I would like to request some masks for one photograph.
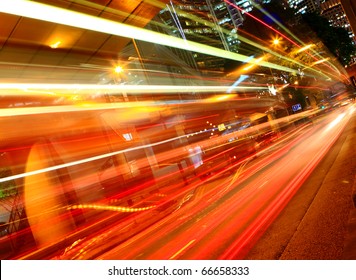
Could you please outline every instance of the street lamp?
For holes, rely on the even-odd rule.
[[[116,66],[114,70],[116,74],[117,73],[122,73],[124,71],[122,67],[120,66]]]
[[[278,44],[279,46],[280,40],[277,38],[275,38],[273,41],[273,45],[277,46]]]

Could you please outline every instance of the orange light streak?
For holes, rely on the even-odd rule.
[[[103,210],[121,212],[129,212],[129,213],[146,211],[150,209],[152,209],[156,207],[156,205],[144,207],[136,208],[125,207],[115,206],[104,205],[88,204],[81,204],[77,205],[73,205],[67,208],[67,210],[84,209]]]

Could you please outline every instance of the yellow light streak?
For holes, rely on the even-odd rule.
[[[14,0],[10,1],[0,1],[0,12],[41,20],[70,26],[124,37],[167,46],[210,55],[238,61],[245,61],[249,58],[247,56],[227,51],[174,37],[149,30],[128,25],[93,16],[59,8],[30,1],[20,0]],[[262,66],[289,72],[295,72],[295,70],[290,68],[267,62],[262,62]]]
[[[311,65],[316,65],[327,61],[331,58],[326,58],[321,60],[311,63],[313,64]]]
[[[184,246],[177,252],[168,259],[173,259],[183,252],[183,251],[193,244],[193,243],[197,240],[193,239]]]
[[[18,108],[10,108],[0,109],[0,117],[10,117],[19,116],[32,115],[45,114],[58,113],[75,112],[86,111],[105,110],[125,108],[133,107],[128,104],[124,103],[112,103],[110,104],[85,104],[82,106],[69,105],[57,106],[30,107]],[[142,102],[140,105],[136,105],[135,107],[143,106]]]
[[[56,49],[54,48],[58,48],[61,43],[61,41],[57,41],[57,42],[50,45],[50,47]]]
[[[236,95],[232,94],[224,94],[226,95],[216,96],[209,98],[205,99],[204,102],[211,103],[224,101],[228,99],[231,99],[236,97]]]
[[[327,75],[319,70],[314,69],[310,68],[303,64],[297,61],[281,55],[257,43],[246,38],[239,34],[239,40],[273,55],[283,60],[289,61],[295,64],[305,68],[306,67],[316,75],[324,78],[331,79]],[[252,3],[254,7],[260,9],[263,13],[267,15],[273,20],[284,30],[301,44],[309,49],[309,45],[307,45],[293,34],[284,26],[276,20],[267,12],[258,5],[259,4]],[[192,14],[187,13],[183,11],[176,7],[176,11],[181,14],[190,19],[210,27],[215,28],[214,23],[200,18]],[[104,6],[87,1],[83,0],[74,0],[74,2],[100,10],[104,7]],[[145,0],[145,2],[162,10],[166,7],[166,3],[161,2],[156,0]],[[129,15],[128,13],[114,9],[109,7],[105,7],[106,10],[111,13],[120,15],[125,17]],[[339,71],[335,65],[329,63],[329,64],[339,75]],[[221,28],[223,33],[231,35],[231,31]],[[152,22],[158,26],[168,27],[158,22]],[[146,21],[145,18],[135,17],[135,19]],[[317,52],[313,51],[316,56],[322,57]],[[338,76],[332,75],[335,79],[339,80]]]
[[[255,59],[253,59],[248,62],[250,65],[247,66],[242,69],[242,71],[246,71],[250,70],[256,66],[259,65],[261,65],[261,63],[265,58],[263,55],[262,57]]]
[[[311,44],[307,45],[299,49],[297,52],[298,53],[302,52],[315,46],[315,44]]]
[[[245,72],[250,70],[256,65],[250,65],[245,67],[241,70],[244,71],[245,71]]]

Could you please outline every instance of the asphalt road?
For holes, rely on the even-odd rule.
[[[356,259],[356,253],[354,249],[356,245],[356,228],[354,224],[356,214],[352,200],[352,196],[356,191],[355,183],[356,165],[356,154],[355,150],[356,136],[356,118],[354,114],[345,129],[326,156],[319,164],[290,202],[255,245],[244,259],[253,260],[327,260]]]
[[[265,156],[259,156],[247,166],[236,182],[241,187],[231,188],[230,184],[224,186],[225,178],[207,184],[209,191],[203,191],[203,197],[195,199],[171,215],[122,243],[111,246],[111,250],[104,250],[100,244],[109,244],[108,240],[116,240],[115,236],[119,231],[113,227],[112,232],[88,241],[79,248],[86,256],[95,253],[91,258],[108,259],[229,259],[246,257],[246,251],[252,250],[247,258],[256,259],[334,259],[341,256],[349,211],[351,206],[352,172],[348,171],[344,176],[340,170],[345,171],[342,165],[347,164],[344,160],[340,163],[341,154],[348,161],[352,142],[347,133],[349,126],[338,133],[340,127],[344,128],[351,121],[345,122],[339,127],[337,121],[341,122],[342,110],[316,120],[302,136],[294,135],[290,143]],[[280,211],[282,211],[276,223],[274,223],[256,246],[252,247],[255,241]],[[290,204],[290,197],[301,187],[301,183],[311,171],[311,175]],[[325,159],[324,149],[329,151]],[[318,245],[318,248],[310,248],[311,245]],[[332,143],[332,150],[327,149]],[[282,210],[286,203],[288,208]],[[64,258],[70,257],[67,252]],[[314,169],[317,163],[318,169]],[[306,233],[305,228],[310,229]],[[328,177],[333,174],[333,178]]]
[[[233,259],[264,259],[268,260],[289,259],[342,259],[345,240],[349,225],[349,215],[353,206],[351,197],[355,171],[355,115],[349,107],[332,112],[285,135],[276,142],[260,151],[230,175],[221,174],[213,180],[197,180],[183,190],[161,191],[170,196],[167,201],[175,203],[134,214],[123,221],[117,221],[101,231],[94,231],[89,237],[81,239],[54,258],[59,259]],[[155,222],[149,226],[146,222],[154,218]],[[135,235],[131,234],[133,229],[139,229]]]

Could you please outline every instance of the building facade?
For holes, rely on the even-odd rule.
[[[218,0],[206,0],[202,1],[196,0],[181,0],[177,1],[172,1],[160,12],[159,16],[161,20],[165,24],[171,28],[169,32],[173,35],[180,38],[192,41],[233,52],[238,52],[238,47],[239,43],[237,33],[238,27],[242,25],[244,19],[240,10],[235,7],[237,1],[231,0],[231,4]],[[194,58],[199,69],[219,70],[223,70],[225,61],[217,57],[212,57],[198,53],[194,53]]]
[[[238,30],[243,24],[246,12],[250,12],[253,8],[255,3],[264,3],[270,1],[232,0],[227,1],[217,0],[178,0],[170,2],[160,13],[159,17],[164,24],[171,27],[170,34],[178,37],[236,53],[239,49]],[[225,60],[220,58],[207,56],[199,53],[195,53],[194,57],[199,69],[204,69],[222,71],[224,68]]]
[[[322,1],[316,0],[287,0],[289,7],[295,10],[296,12],[296,14],[303,14],[313,12],[318,10],[320,6],[320,2]]]
[[[356,23],[355,10],[352,10],[352,6],[350,1],[332,0],[323,2],[320,7],[321,9],[321,15],[327,18],[332,26],[337,27],[345,28],[348,32],[349,36],[352,40],[355,46],[356,44],[356,39],[355,35],[356,27]],[[351,21],[355,24],[351,25]]]

